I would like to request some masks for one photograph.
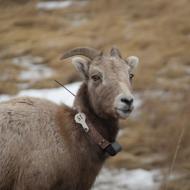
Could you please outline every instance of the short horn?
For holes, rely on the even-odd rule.
[[[110,52],[110,55],[113,56],[117,56],[121,58],[121,54],[118,48],[114,47],[113,47]]]
[[[97,50],[93,48],[89,48],[85,47],[81,48],[82,47],[78,48],[75,48],[71,50],[67,51],[61,56],[61,60],[64,59],[77,55],[81,55],[86,57],[92,60],[99,55],[101,54],[99,53],[102,53]]]

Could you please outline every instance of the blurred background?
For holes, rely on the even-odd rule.
[[[141,190],[165,190],[164,184],[167,183],[168,190],[190,190],[190,87],[190,4],[189,0],[106,0],[80,0],[54,1],[30,0],[0,0],[0,100],[15,95],[24,90],[33,89],[54,89],[60,86],[54,82],[54,78],[64,84],[68,84],[81,80],[69,60],[60,63],[60,55],[66,50],[80,46],[88,46],[103,50],[109,50],[113,45],[118,47],[124,56],[135,55],[139,57],[141,63],[136,73],[133,85],[136,98],[136,108],[131,117],[121,122],[121,131],[119,135],[119,141],[123,147],[123,151],[115,157],[108,160],[93,189],[100,190],[114,189]],[[178,143],[179,150],[175,165],[170,176],[167,175]],[[182,141],[177,143],[182,130],[185,130]]]

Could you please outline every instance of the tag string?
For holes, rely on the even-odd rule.
[[[54,80],[54,81],[64,88],[66,90],[75,97],[76,95],[73,93],[71,91],[58,81],[56,80]]]

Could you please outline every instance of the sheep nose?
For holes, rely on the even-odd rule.
[[[129,106],[131,106],[133,103],[133,98],[122,97],[121,100],[121,102],[127,104]]]

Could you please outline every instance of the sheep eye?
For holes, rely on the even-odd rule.
[[[134,74],[130,74],[129,76],[130,80],[132,80],[134,76]]]
[[[93,81],[97,82],[95,81],[97,81],[101,79],[102,78],[98,75],[94,75],[90,77],[94,80]]]

